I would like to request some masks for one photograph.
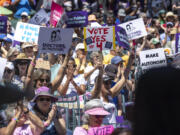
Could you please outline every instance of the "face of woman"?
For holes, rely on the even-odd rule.
[[[33,54],[33,47],[26,47],[24,50],[25,53],[29,54]]]
[[[36,86],[36,88],[39,88],[43,86],[48,86],[48,85],[50,81],[50,79],[48,75],[47,74],[43,74],[37,81]]]
[[[71,71],[75,69],[76,67],[75,61],[71,60],[70,59],[67,66],[67,70],[70,70]]]
[[[10,70],[9,68],[5,68],[3,76],[4,81],[7,82],[11,82],[12,79],[14,74],[14,70]]]
[[[21,126],[26,122],[27,118],[25,114],[23,112],[20,116],[19,120],[17,124],[17,126]]]
[[[101,126],[102,123],[105,116],[103,115],[90,115],[89,120],[89,126],[93,127],[97,127]]]
[[[39,96],[36,101],[38,108],[43,112],[47,113],[49,111],[51,104],[51,98],[47,96]]]
[[[18,55],[19,53],[18,52],[14,52],[9,58],[9,61],[14,61]]]
[[[17,66],[19,70],[20,73],[25,74],[26,74],[26,71],[28,66],[28,62],[26,61],[22,61],[18,63]]]

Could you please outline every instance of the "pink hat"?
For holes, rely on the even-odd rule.
[[[93,108],[86,111],[85,110],[85,114],[94,115],[109,115],[110,113],[105,110],[103,109],[105,108],[100,107],[98,108]]]

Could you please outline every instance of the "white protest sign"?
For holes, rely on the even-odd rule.
[[[166,57],[164,51],[164,49],[162,48],[158,48],[160,49],[153,49],[145,51],[141,51],[140,54],[140,64],[142,68],[142,70],[145,70],[150,68],[162,66],[166,66],[167,64]]]
[[[85,50],[90,51],[97,51],[108,50],[115,49],[115,27],[113,26],[109,27],[88,27],[84,28],[84,38]]]
[[[131,40],[137,39],[147,35],[147,32],[145,27],[144,22],[142,18],[138,18],[140,19],[136,19],[119,25],[117,25],[124,28],[125,29],[128,36],[128,39]]]
[[[1,66],[0,71],[0,81],[1,81],[3,76],[6,64],[7,60],[8,59],[0,58],[0,68]]]
[[[15,36],[14,34],[14,39],[16,39],[16,41],[25,42],[36,43],[36,44],[38,43],[38,39],[40,26],[26,23],[18,22],[18,23],[16,27]]]
[[[72,41],[73,29],[68,28],[70,29],[53,28],[48,28],[42,27],[40,28],[38,44],[39,46],[39,52],[41,53],[45,53],[49,52],[50,53],[65,54],[67,53],[72,43]]]

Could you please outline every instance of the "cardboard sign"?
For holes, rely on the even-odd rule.
[[[125,30],[121,27],[119,26],[114,27],[116,28],[116,38],[120,46],[123,46],[124,48],[129,49],[130,47],[130,46],[129,42],[128,37]]]
[[[36,43],[37,45],[38,41],[39,31],[40,26],[39,25],[35,25],[26,23],[18,22],[18,24],[17,24],[15,33],[14,38],[16,41],[25,42]]]
[[[141,51],[140,54],[140,64],[142,68],[142,70],[150,69],[150,68],[162,66],[166,66],[167,65],[166,56],[165,58],[164,48],[161,48],[157,49],[153,49],[145,51]]]
[[[86,27],[88,24],[88,13],[84,11],[75,11],[73,12],[69,12],[67,13],[68,19],[66,22],[68,28],[69,27]]]
[[[73,29],[69,29],[53,28],[48,28],[42,27],[40,28],[38,44],[39,46],[39,52],[41,53],[45,53],[49,52],[50,53],[65,54],[67,53],[72,43],[72,41]]]
[[[88,27],[84,28],[84,38],[85,50],[90,51],[97,51],[108,50],[115,49],[115,27],[113,26],[109,27]]]
[[[49,61],[44,61],[43,59],[39,58],[40,59],[36,60],[36,64],[35,68],[39,68],[47,70],[50,70],[50,65]]]
[[[180,33],[177,33],[176,36],[176,48],[175,52],[178,53],[180,52]]]
[[[96,127],[88,129],[88,135],[112,135],[110,134],[114,131],[114,127],[112,125],[108,125],[106,126]]]
[[[43,24],[47,24],[50,18],[49,16],[44,9],[39,10],[30,20],[29,23],[39,25]]]
[[[142,18],[138,18],[140,19],[136,19],[119,25],[117,25],[125,29],[128,36],[128,39],[131,40],[137,39],[147,35],[147,32],[145,27],[144,22]]]
[[[61,18],[61,17],[64,12],[64,11],[63,7],[52,1],[51,10],[50,20],[50,24],[55,27],[56,27],[56,26],[58,22]]]
[[[0,58],[0,68],[1,66],[0,71],[0,81],[1,81],[3,76],[6,64],[7,60],[8,59],[2,58]]]
[[[7,31],[7,23],[8,17],[6,16],[0,16],[0,33],[5,33],[6,35]]]

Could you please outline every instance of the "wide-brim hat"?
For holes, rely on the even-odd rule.
[[[22,45],[22,49],[24,49],[28,47],[34,47],[36,45],[29,43],[25,43]]]
[[[166,14],[166,18],[171,16],[174,17],[175,17],[174,13],[172,12],[167,12]]]
[[[111,114],[104,109],[105,108],[99,107],[97,108],[93,108],[86,111],[85,110],[85,114],[94,115],[103,115],[101,116],[105,115],[104,116]]]
[[[28,62],[28,63],[32,60],[28,58],[27,57],[24,53],[20,53],[16,58],[14,62],[17,63],[23,60]]]
[[[35,91],[35,95],[33,99],[32,98],[32,102],[36,102],[36,99],[40,96],[47,96],[51,98],[53,103],[54,102],[55,102],[59,99],[57,97],[51,94],[50,93],[50,89],[48,87],[42,86],[44,87],[41,87],[36,90]]]

